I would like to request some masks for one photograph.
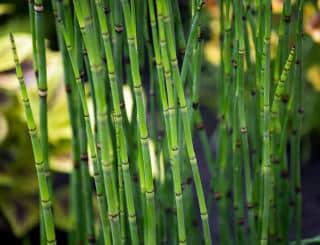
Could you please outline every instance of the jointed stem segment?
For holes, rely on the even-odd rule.
[[[27,90],[23,76],[21,65],[20,65],[16,49],[14,38],[12,34],[10,34],[10,38],[11,42],[14,59],[16,67],[16,72],[19,82],[22,99],[24,106],[27,124],[28,127],[32,145],[35,163],[38,179],[39,189],[41,204],[41,208],[43,216],[46,239],[47,244],[56,244],[56,240],[54,227],[54,223],[52,209],[52,200],[50,187],[47,176],[48,174],[48,170],[44,162],[43,153],[40,140],[37,129],[36,123],[35,123],[30,103]]]
[[[212,244],[206,196],[202,182],[193,137],[196,132],[199,136],[211,176],[210,183],[218,207],[220,244],[273,244],[276,240],[284,244],[288,243],[289,223],[294,218],[297,244],[301,242],[301,204],[300,151],[302,107],[302,41],[303,0],[295,1],[285,0],[278,30],[279,40],[275,57],[271,55],[271,34],[276,18],[272,18],[271,0],[240,1],[232,0],[219,1],[220,23],[220,64],[217,85],[218,118],[215,160],[200,109],[201,100],[200,93],[204,41],[201,34],[203,0],[180,1],[176,0],[52,0],[59,48],[62,54],[72,136],[73,169],[71,175],[71,211],[73,223],[70,243],[88,242],[93,243],[103,238],[104,244],[140,244],[177,243],[182,244],[193,243],[202,237],[205,244]],[[27,93],[12,36],[11,41],[36,163],[41,201],[41,211],[44,243],[55,244],[55,237],[51,204],[52,192],[49,178],[47,112],[47,85],[44,32],[43,0],[29,0],[30,25],[33,39],[34,68],[37,80],[40,111],[40,133],[38,137]],[[94,191],[97,199],[100,222],[99,237],[95,229],[94,206],[91,199]],[[88,165],[92,162],[95,190],[92,189]],[[289,136],[291,148],[290,159],[285,155]],[[194,225],[201,218],[202,232]],[[188,5],[190,12],[182,13],[184,4]],[[87,98],[92,100],[93,114],[88,113],[92,110]],[[150,90],[147,97],[144,92],[145,85]],[[295,206],[287,213],[289,202]],[[200,209],[194,212],[196,203]],[[289,50],[291,41],[295,45]],[[197,203],[192,200],[195,194]],[[193,182],[195,193],[191,187]]]

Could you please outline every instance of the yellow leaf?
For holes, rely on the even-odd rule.
[[[320,43],[320,12],[316,10],[314,5],[311,3],[306,3],[304,7],[304,26],[305,32],[311,36],[311,37],[316,43]]]
[[[307,77],[309,81],[317,91],[320,91],[320,65],[313,65],[307,72]]]
[[[2,143],[6,137],[8,133],[8,124],[6,119],[2,113],[0,115],[0,143]]]
[[[10,39],[9,41],[9,36],[5,35],[0,37],[0,54],[1,58],[0,67],[0,71],[5,71],[9,70],[14,69],[15,66],[12,53]],[[32,46],[31,35],[23,33],[19,34],[14,34],[20,62],[22,62],[26,59],[32,56]]]
[[[205,43],[204,51],[206,59],[211,63],[215,65],[219,65],[220,59],[220,48],[218,47],[218,43],[214,42],[215,41],[211,41],[206,44]]]
[[[284,1],[285,0],[272,0],[272,12],[276,14],[281,14],[282,12]]]
[[[33,196],[28,196],[21,193],[18,195],[1,193],[0,207],[1,211],[8,221],[8,222],[12,229],[13,234],[18,237],[22,237],[36,225],[38,221],[38,214],[39,214],[37,205],[37,199]]]
[[[2,3],[4,4],[0,4],[0,16],[5,14],[9,14],[13,12],[15,10],[15,6],[14,4],[10,4]]]

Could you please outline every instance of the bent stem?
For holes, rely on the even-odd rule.
[[[54,227],[54,223],[52,209],[52,198],[47,176],[47,170],[44,161],[42,148],[40,139],[38,133],[36,124],[34,120],[33,114],[30,103],[27,90],[25,83],[21,66],[18,57],[15,44],[14,38],[12,34],[10,34],[10,38],[14,60],[16,68],[16,74],[19,81],[21,95],[24,106],[26,119],[29,132],[31,140],[33,152],[38,179],[39,192],[40,196],[41,204],[41,208],[44,221],[44,225],[46,237],[47,244],[56,244],[56,240]]]

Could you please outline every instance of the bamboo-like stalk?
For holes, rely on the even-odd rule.
[[[284,94],[285,90],[285,83],[288,77],[291,66],[295,56],[295,46],[293,46],[288,57],[284,67],[281,74],[280,78],[278,82],[274,93],[274,97],[271,104],[271,133],[276,132],[274,133],[279,133],[280,129],[280,117],[279,112],[280,114],[279,108],[281,103],[281,98]]]
[[[142,154],[144,165],[144,176],[140,176],[146,180],[144,181],[146,190],[145,194],[146,200],[147,217],[146,217],[148,226],[147,239],[148,244],[156,244],[156,225],[154,220],[155,216],[154,188],[153,183],[149,150],[149,135],[147,126],[145,102],[142,96],[143,91],[141,83],[141,77],[139,71],[139,62],[137,46],[136,27],[134,7],[134,4],[130,4],[128,0],[121,0],[126,30],[129,54],[131,68],[131,72],[133,83],[134,88],[135,100],[137,107],[137,114],[139,133],[140,140],[142,148]]]
[[[20,89],[25,111],[27,123],[32,145],[34,158],[35,162],[35,166],[37,171],[39,190],[40,197],[41,203],[41,207],[43,216],[45,229],[46,239],[47,244],[56,244],[56,240],[54,227],[54,223],[52,209],[52,198],[47,176],[46,173],[46,167],[44,163],[44,159],[42,154],[42,150],[41,143],[38,133],[36,123],[35,123],[30,103],[27,90],[23,76],[23,72],[19,61],[16,49],[14,38],[12,34],[10,34],[10,40],[11,42],[13,55],[16,67],[16,74],[19,81]]]
[[[183,56],[185,53],[186,46],[186,42],[184,32],[181,16],[179,5],[179,1],[175,0],[173,1],[169,1],[172,2],[171,7],[171,12],[174,16],[174,21],[175,29],[177,30],[176,34],[176,38],[177,42],[179,58],[183,58]]]
[[[271,116],[270,137],[272,141],[271,155],[273,163],[285,163],[281,158],[283,154],[283,148],[284,142],[280,136],[281,130],[286,130],[286,125],[287,123],[285,119],[289,109],[286,110],[284,118],[282,128],[280,122],[280,111],[281,100],[284,96],[285,92],[285,83],[288,77],[290,71],[291,65],[294,59],[295,51],[295,46],[293,46],[291,50],[288,58],[281,74],[280,79],[276,85],[276,86],[271,106]],[[285,195],[285,185],[281,183],[281,168],[283,168],[283,164],[275,164],[275,192],[273,196],[272,196],[275,207],[275,215],[280,216],[275,218],[279,224],[278,229],[275,230],[277,234],[273,234],[279,239],[282,240],[284,236],[284,231],[286,226],[286,222],[282,220],[286,220],[281,212],[281,205],[286,202],[288,195]],[[282,148],[279,152],[278,147]]]
[[[153,145],[154,145],[155,155],[157,162],[161,162],[160,156],[162,149],[162,144],[161,146],[162,139],[158,137],[158,131],[161,130],[161,122],[159,125],[158,120],[164,120],[163,108],[162,107],[161,97],[159,91],[159,87],[157,83],[158,79],[158,71],[156,58],[154,54],[152,38],[153,38],[151,32],[149,34],[149,28],[148,21],[144,26],[144,36],[146,52],[147,56],[148,70],[150,84],[148,93],[149,97],[149,122],[150,120],[149,126],[150,138]],[[164,202],[163,195],[163,182],[161,177],[158,179],[156,179],[155,185],[159,186],[158,195],[155,196],[156,207],[159,211],[156,218],[157,228],[157,234],[165,240],[164,223],[164,210],[162,204]],[[145,19],[150,19],[149,16],[149,3],[146,3],[144,11]],[[157,112],[158,108],[161,112],[159,117]],[[157,53],[159,54],[159,49]]]
[[[118,82],[119,82],[117,74],[115,72],[115,63],[114,61],[108,25],[108,20],[104,17],[102,1],[97,0],[97,10],[101,32],[102,37],[106,56],[107,60],[107,67],[109,79],[111,90],[114,113],[113,114],[115,126],[117,144],[119,145],[120,155],[120,159],[122,170],[126,200],[128,215],[128,219],[130,227],[130,235],[131,233],[132,244],[137,244],[139,243],[137,227],[136,220],[136,215],[134,203],[130,171],[129,170],[129,164],[127,148],[127,143],[125,139],[125,133],[123,123],[123,119],[120,104],[120,98],[118,89]]]
[[[293,106],[293,102],[294,98],[292,97],[294,86],[292,86],[291,91],[291,96],[287,105],[287,109],[283,117],[283,122],[281,130],[281,134],[279,137],[279,149],[277,149],[277,153],[276,157],[279,156],[280,165],[279,174],[280,176],[279,191],[280,192],[276,194],[284,197],[280,199],[280,210],[279,212],[281,215],[280,219],[282,220],[281,225],[281,229],[277,238],[281,242],[282,240],[284,244],[288,243],[288,238],[289,240],[288,234],[290,218],[292,212],[291,207],[288,213],[288,209],[289,203],[291,198],[290,194],[289,171],[288,163],[286,157],[286,150],[288,134],[289,120],[291,116]]]
[[[237,129],[232,136],[232,148],[233,157],[232,162],[233,168],[233,197],[234,221],[235,236],[234,239],[237,244],[244,244],[245,235],[244,226],[244,212],[242,196],[243,185],[241,176],[242,170],[240,162],[241,157],[240,150],[241,144],[240,139],[239,132]],[[233,109],[234,113],[233,120],[233,126],[237,127],[237,117],[234,115],[237,115],[237,107],[236,100],[234,100],[234,104]],[[222,240],[223,243],[227,240]]]
[[[48,144],[47,111],[47,84],[46,61],[46,54],[44,34],[44,20],[43,16],[44,6],[42,0],[34,0],[34,34],[36,42],[36,55],[35,59],[37,59],[36,63],[38,68],[38,91],[40,103],[39,105],[40,125],[40,135],[41,145],[43,153],[44,163],[46,174],[49,178],[49,165]]]
[[[78,104],[75,95],[76,95],[75,86],[73,82],[74,77],[72,71],[70,61],[68,56],[67,49],[64,43],[62,35],[59,31],[58,14],[58,10],[56,0],[51,1],[56,23],[56,27],[59,49],[60,49],[63,62],[64,72],[64,79],[65,91],[66,91],[69,116],[72,132],[72,149],[73,169],[71,174],[70,187],[70,214],[72,221],[72,231],[69,236],[69,241],[72,243],[79,243],[81,240],[80,236],[82,227],[84,223],[82,219],[82,201],[80,193],[81,186],[80,171],[80,156],[79,141],[78,128],[76,120],[78,118],[76,105]]]
[[[272,193],[272,179],[273,175],[272,171],[270,155],[270,137],[269,133],[270,113],[270,47],[271,25],[271,0],[264,0],[265,19],[265,23],[263,55],[262,68],[261,66],[263,85],[263,146],[263,162],[262,166],[263,188],[263,196],[261,236],[260,241],[261,245],[268,244],[268,236],[270,208],[270,204]]]
[[[108,138],[104,131],[108,123],[106,97],[104,79],[104,69],[101,58],[99,41],[91,13],[91,11],[86,11],[91,9],[88,1],[81,1],[75,0],[74,5],[75,11],[89,59],[90,67],[92,73],[94,93],[95,92],[97,112],[97,123],[101,147],[101,158],[105,188],[107,195],[109,219],[110,219],[112,233],[113,243],[120,244],[120,233],[119,210],[119,206],[118,197],[116,192],[115,173],[112,163],[109,158],[108,148],[109,148]]]
[[[192,55],[193,46],[198,36],[198,29],[200,20],[200,16],[202,8],[204,4],[203,0],[198,0],[197,4],[196,6],[194,15],[192,15],[192,18],[191,25],[187,40],[185,51],[181,68],[181,71],[180,75],[182,83],[183,84],[185,83],[187,76],[187,71],[191,64],[190,59]]]
[[[92,203],[92,194],[91,185],[88,167],[87,139],[86,134],[83,116],[84,115],[81,107],[78,105],[78,120],[77,125],[79,129],[79,134],[80,162],[81,184],[81,193],[83,197],[83,203],[85,214],[86,240],[90,244],[95,244],[95,240],[96,240],[94,232],[93,208]]]
[[[301,244],[301,194],[300,151],[302,107],[302,11],[304,0],[299,0],[295,3],[285,0],[278,30],[279,37],[276,56],[271,56],[271,31],[278,18],[272,18],[271,0],[219,1],[220,23],[220,64],[214,79],[217,89],[215,93],[218,106],[218,124],[215,132],[216,152],[215,162],[202,116],[199,109],[203,45],[201,27],[203,0],[190,0],[183,3],[177,0],[63,0],[51,0],[56,20],[58,43],[62,54],[71,127],[74,168],[71,173],[70,194],[73,229],[69,237],[71,243],[76,242],[114,244],[139,243],[139,238],[144,244],[170,243],[184,244],[198,242],[201,236],[204,244],[212,244],[205,193],[202,185],[193,136],[198,134],[205,159],[209,163],[210,184],[218,207],[219,243],[254,244],[268,245],[277,242],[287,245],[291,228],[295,228],[296,244]],[[36,158],[43,157],[38,179],[47,184],[48,196],[52,197],[47,157],[48,145],[45,141],[47,130],[46,125],[47,97],[43,11],[44,0],[29,0],[30,27],[33,37],[34,68],[36,72],[40,98],[40,137],[30,136],[37,139]],[[88,156],[92,162],[100,223],[98,228],[93,213],[91,180],[88,169]],[[42,238],[44,242],[52,236],[47,226],[47,215],[41,207]],[[93,100],[94,117],[90,122],[88,98]],[[286,146],[290,142],[290,156],[287,156]],[[144,96],[144,84],[149,91],[149,96]],[[188,13],[181,12],[184,7],[188,7]],[[290,50],[289,43],[293,42],[295,46]],[[126,112],[132,104],[132,112]],[[135,101],[129,101],[132,94]]]
[[[302,97],[303,93],[303,83],[302,68],[303,26],[303,8],[304,0],[299,0],[297,3],[297,20],[295,32],[296,40],[296,49],[295,72],[294,92],[293,117],[293,128],[292,130],[293,134],[291,140],[292,162],[292,186],[294,195],[293,199],[295,204],[294,221],[294,225],[296,236],[296,245],[301,244],[301,229],[302,209],[301,180],[301,147],[300,143],[301,139],[301,124],[303,113]]]
[[[100,170],[101,162],[97,155],[97,150],[91,125],[89,116],[88,107],[85,94],[84,87],[81,80],[80,72],[78,66],[76,53],[75,47],[71,43],[72,38],[67,34],[73,29],[67,31],[66,26],[64,26],[63,20],[60,15],[59,21],[60,25],[59,26],[64,39],[65,44],[68,50],[68,53],[70,60],[76,83],[78,94],[80,98],[81,105],[83,112],[83,116],[85,124],[87,138],[90,155],[93,165],[93,172],[95,183],[96,189],[96,193],[98,201],[99,212],[102,225],[103,233],[104,240],[106,244],[110,244],[109,228],[107,210],[107,201],[106,201],[103,178],[101,175]]]
[[[159,15],[156,19],[156,14],[154,2],[152,0],[148,0],[148,10],[151,28],[153,46],[153,50],[157,74],[157,78],[160,100],[160,104],[162,111],[166,135],[163,140],[166,146],[165,149],[168,149],[171,164],[177,164],[177,159],[174,152],[176,150],[178,156],[180,151],[179,147],[175,149],[171,143],[176,144],[177,139],[172,137],[176,137],[176,134],[170,132],[177,129],[175,124],[176,120],[176,108],[171,88],[171,72],[166,49],[167,45],[164,32],[163,23],[159,21]],[[166,223],[166,219],[163,219],[163,242],[167,241]],[[166,186],[163,186],[159,192],[161,202],[165,203],[167,202],[162,193],[166,191]],[[180,226],[180,231],[185,226],[181,216],[181,211],[179,211],[178,226]],[[182,195],[182,190],[176,184],[175,197],[177,197],[177,192]],[[183,241],[184,232],[183,230],[178,233],[179,240]],[[182,209],[181,199],[175,198],[177,204],[178,202],[179,209]],[[174,178],[174,182],[177,184],[178,179]],[[172,239],[176,239],[174,235]],[[167,89],[170,90],[167,94]],[[169,95],[171,99],[168,99]],[[157,26],[157,21],[158,23],[158,29]],[[164,78],[168,78],[168,80]]]
[[[221,233],[220,242],[223,243],[227,243],[230,237],[229,216],[228,208],[230,208],[228,196],[228,192],[231,188],[231,181],[226,182],[225,180],[229,177],[229,173],[230,163],[227,155],[232,152],[232,148],[228,146],[234,145],[230,137],[230,130],[233,124],[231,118],[231,103],[232,99],[228,97],[232,90],[231,65],[231,24],[229,18],[231,1],[220,1],[219,8],[221,13],[220,18],[220,43],[223,49],[223,50],[220,54],[220,64],[221,68],[219,74],[219,80],[217,86],[220,94],[218,102],[219,106],[218,116],[219,122],[217,133],[218,150],[216,160],[216,170],[218,170],[218,176],[217,181],[213,181],[214,196],[218,204],[219,214],[219,229]]]
[[[36,45],[35,30],[35,18],[34,13],[35,15],[34,6],[34,1],[32,0],[28,0],[29,14],[30,29],[32,37],[32,50],[34,59],[33,60],[33,69],[36,75],[37,80],[38,78],[38,72],[37,57],[36,59],[37,53]]]
[[[283,5],[283,8],[281,16],[281,21],[279,27],[278,36],[279,34],[279,39],[278,43],[276,61],[275,59],[274,78],[276,84],[280,78],[281,68],[284,64],[284,61],[287,56],[287,52],[288,52],[287,48],[284,46],[286,46],[288,42],[291,18],[291,5],[290,0],[286,0]]]
[[[248,220],[250,232],[250,243],[255,245],[256,241],[256,230],[254,213],[253,204],[253,198],[252,181],[251,183],[252,175],[249,154],[248,132],[247,125],[246,112],[245,103],[244,74],[245,47],[244,31],[243,29],[244,27],[241,21],[244,17],[243,8],[242,4],[235,1],[234,6],[235,11],[236,29],[236,41],[240,43],[238,44],[237,57],[237,62],[236,81],[238,85],[235,96],[238,102],[239,128],[238,128],[241,141],[241,145],[242,153],[244,164],[244,172],[246,192],[246,205],[248,209]]]
[[[48,135],[47,100],[47,85],[46,62],[46,52],[44,36],[44,31],[43,24],[44,20],[43,15],[44,9],[43,0],[36,0],[29,3],[29,8],[33,6],[33,13],[30,12],[30,17],[31,29],[33,40],[33,45],[34,65],[38,88],[39,101],[39,119],[40,117],[39,126],[39,130],[41,145],[43,153],[43,157],[45,170],[45,174],[49,180],[50,192],[51,190],[51,183],[49,169]],[[46,240],[46,234],[43,233],[44,228],[43,225],[43,214],[40,214],[40,233],[41,243],[43,244],[44,240]]]
[[[191,126],[185,95],[183,89],[183,85],[180,74],[178,66],[177,57],[171,19],[170,18],[168,10],[168,3],[166,0],[160,1],[162,7],[164,16],[163,20],[166,28],[166,36],[168,44],[168,48],[171,64],[173,76],[175,83],[177,95],[179,103],[179,111],[181,114],[187,151],[188,156],[192,169],[193,176],[195,184],[199,205],[203,228],[205,243],[207,244],[211,244],[211,236],[208,219],[208,214],[203,190],[197,161],[192,140]],[[204,2],[200,2],[197,6],[196,12],[199,13]]]
[[[88,160],[88,147],[86,131],[85,127],[84,114],[83,110],[78,102],[77,108],[78,114],[77,122],[77,126],[79,130],[79,137],[80,159],[81,187],[81,193],[83,197],[83,201],[85,218],[86,238],[89,244],[95,244],[94,224],[93,215],[92,197],[91,180],[89,175]],[[78,26],[76,22],[74,22],[74,42],[75,60],[77,60],[77,65],[79,69],[81,80],[83,79],[84,69],[83,59],[81,57],[81,44],[82,46],[81,38],[81,34]]]
[[[123,65],[124,65],[123,61],[124,51],[124,32],[123,19],[120,1],[113,1],[113,6],[111,6],[113,15],[114,24],[114,28],[112,29],[114,33],[114,39],[113,37],[114,42],[113,49],[114,51],[115,69],[118,79],[118,83],[120,99],[120,104],[122,111],[123,116],[124,114],[124,122],[126,126],[128,123],[128,119],[125,112],[124,101],[122,90],[122,86],[124,82],[124,69]]]
[[[164,71],[165,80],[167,96],[167,109],[163,114],[168,113],[167,126],[166,130],[168,133],[167,137],[171,137],[168,139],[169,153],[172,170],[173,180],[174,189],[177,212],[178,232],[178,236],[179,244],[185,244],[186,242],[185,221],[183,203],[183,196],[181,182],[181,169],[179,160],[179,156],[180,148],[178,144],[178,140],[177,117],[176,111],[177,111],[173,85],[172,74],[170,64],[170,58],[168,52],[168,44],[166,40],[165,32],[165,28],[163,18],[163,5],[162,7],[159,0],[156,6],[157,9],[159,33],[159,40],[161,55],[156,54],[157,64],[161,64],[162,63]],[[154,18],[154,10],[151,12],[154,7],[149,0],[150,16],[152,15],[152,23],[155,27]],[[159,78],[163,79],[163,74],[158,74]],[[158,73],[162,72],[158,67]],[[166,101],[163,101],[162,104],[165,105]],[[159,47],[157,41],[153,42],[157,42],[157,46]],[[156,37],[154,34],[154,40]]]
[[[232,132],[232,151],[233,155],[232,159],[233,197],[233,202],[234,216],[235,216],[233,220],[235,233],[235,242],[238,244],[243,244],[246,238],[245,235],[244,226],[245,214],[244,216],[243,190],[243,177],[242,179],[243,166],[241,163],[242,158],[241,157],[241,134],[240,130],[236,130],[239,126],[239,105],[238,101],[239,87],[240,83],[235,82],[231,88],[231,94],[235,95],[232,99],[232,104],[229,110],[231,111],[230,115],[230,119],[232,124],[232,128],[234,132]],[[239,42],[236,38],[236,40],[232,54],[233,58],[233,73],[232,80],[237,80],[236,78],[239,73],[238,70]],[[238,33],[239,26],[233,30]],[[225,242],[227,238],[223,237],[223,242]],[[240,35],[235,33],[236,37]]]

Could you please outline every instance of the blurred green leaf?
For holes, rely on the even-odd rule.
[[[23,237],[31,229],[37,224],[38,220],[38,200],[36,196],[30,195],[22,195],[22,193],[14,195],[3,195],[3,192],[0,192],[0,204],[1,212],[3,213],[12,229],[13,233],[18,237]]]

